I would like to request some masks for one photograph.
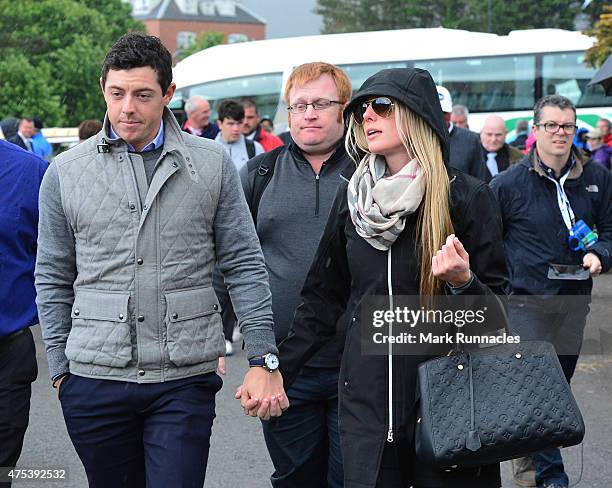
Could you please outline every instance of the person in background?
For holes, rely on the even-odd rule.
[[[601,133],[598,129],[593,129],[586,135],[588,148],[591,154],[591,160],[609,170],[611,169],[612,147],[605,144]]]
[[[0,120],[0,130],[5,139],[8,140],[16,134],[18,130],[20,119],[12,117],[9,117],[4,119]]]
[[[336,66],[321,61],[297,66],[288,78],[284,95],[288,108],[288,120],[293,142],[256,157],[240,170],[240,174],[245,194],[256,219],[256,227],[270,277],[276,342],[286,339],[295,310],[300,302],[300,292],[323,232],[335,194],[342,180],[341,172],[352,164],[344,148],[344,128],[342,112],[351,95],[351,83],[345,72]],[[344,335],[339,333],[335,341],[331,342],[306,364],[287,393],[291,407],[282,417],[263,422],[264,438],[275,469],[270,480],[274,488],[343,488],[343,474],[338,427],[338,378]],[[273,174],[264,189],[257,190],[261,176],[260,168],[266,166]],[[259,190],[259,197],[253,194]]]
[[[508,142],[509,145],[521,151],[525,151],[526,147],[526,141],[528,137],[528,120],[519,120],[516,124],[514,137]]]
[[[29,419],[31,384],[37,378],[37,364],[35,346],[30,327],[38,323],[35,299],[34,275],[38,230],[38,197],[40,185],[48,165],[46,161],[6,141],[0,140],[0,356],[0,477],[5,478],[4,469],[15,466],[20,456]],[[0,481],[0,487],[7,488],[11,484]]]
[[[489,181],[499,173],[505,170],[510,166],[520,161],[523,157],[523,153],[505,142],[507,131],[504,120],[500,117],[496,115],[491,115],[486,118],[480,133],[480,138],[483,150],[483,160],[486,170],[486,174],[485,181]]]
[[[444,86],[436,86],[440,105],[444,115],[444,119],[449,135],[449,165],[463,172],[482,180],[486,180],[486,168],[482,163],[482,150],[478,134],[463,128],[457,127],[451,122],[451,117],[453,104],[450,92]]]
[[[469,130],[469,122],[468,124],[469,111],[467,107],[459,104],[452,105],[452,110],[450,120],[453,125],[457,127]]]
[[[219,132],[219,127],[215,124],[210,122],[211,109],[209,101],[202,97],[198,96],[191,96],[185,103],[184,109],[187,116],[187,119],[183,125],[183,130],[197,136],[203,137],[214,140]]]
[[[30,118],[22,118],[20,120],[17,133],[8,139],[8,141],[18,146],[27,151],[32,152],[32,136],[34,135],[35,129],[33,120]]]
[[[553,343],[568,384],[573,376],[583,339],[583,333],[590,307],[593,279],[612,267],[612,178],[610,171],[585,159],[572,142],[576,129],[576,108],[570,100],[560,95],[547,95],[535,103],[532,131],[535,141],[534,147],[525,158],[491,180],[490,185],[497,198],[502,217],[505,254],[510,276],[509,330],[523,341],[542,340]],[[569,488],[560,449],[553,448],[513,461],[514,477],[521,483],[532,481],[534,469],[537,488]],[[597,229],[598,237],[579,246],[573,230],[581,220],[590,230]]]
[[[260,119],[260,124],[265,131],[269,133],[273,134],[274,130],[273,120],[267,117],[265,117]]]
[[[251,99],[247,98],[243,98],[241,102],[243,106],[245,114],[242,129],[242,133],[246,138],[259,143],[264,149],[264,151],[269,151],[275,148],[283,145],[283,141],[276,136],[264,130],[261,125],[256,103]]]
[[[230,156],[236,167],[238,169],[245,165],[248,160],[261,153],[265,152],[264,148],[257,142],[247,138],[242,133],[242,129],[244,118],[244,109],[241,104],[233,100],[223,100],[218,107],[218,118],[217,123],[220,130],[219,134],[216,136],[215,141],[223,146]]]
[[[34,153],[45,160],[49,161],[52,155],[53,150],[51,145],[45,137],[42,132],[43,124],[40,118],[34,116],[33,120],[34,126],[34,133],[31,140],[32,144],[32,149]]]
[[[604,118],[600,118],[597,123],[596,127],[600,132],[602,136],[603,143],[607,145],[612,147],[612,124],[609,119]]]
[[[103,125],[99,120],[95,119],[88,119],[81,122],[78,127],[78,134],[79,142],[83,142],[91,137],[95,135],[102,130]]]

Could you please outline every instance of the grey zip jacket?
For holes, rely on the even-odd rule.
[[[142,157],[136,153],[130,153],[124,140],[108,138],[108,118],[100,133],[56,158],[41,184],[38,252],[35,275],[38,311],[52,379],[68,371],[86,377],[146,383],[156,383],[214,371],[225,350],[219,307],[212,285],[212,272],[216,261],[223,273],[245,338],[249,357],[277,351],[272,326],[271,297],[263,257],[236,170],[228,155],[215,142],[182,132],[171,112],[164,109],[165,142],[149,185]]]

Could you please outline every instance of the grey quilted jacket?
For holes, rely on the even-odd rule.
[[[216,370],[217,358],[225,353],[225,345],[217,299],[211,286],[213,269],[216,259],[230,286],[230,293],[245,336],[249,356],[276,351],[272,329],[271,299],[262,255],[235,168],[220,146],[211,141],[182,132],[171,113],[164,112],[165,142],[149,186],[142,159],[138,154],[128,153],[125,142],[108,138],[108,119],[99,134],[57,157],[41,186],[39,244],[36,271],[37,302],[52,378],[69,370],[82,376],[148,383],[187,377]]]

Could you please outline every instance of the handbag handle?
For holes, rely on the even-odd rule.
[[[474,397],[473,376],[472,359],[471,354],[468,352],[466,353],[468,366],[469,385],[470,405],[470,428],[466,440],[466,448],[472,451],[477,451],[482,445],[480,438],[475,426],[475,402]]]
[[[498,302],[502,317],[503,325],[503,331],[509,334],[510,332],[508,328],[509,319],[506,307],[502,301],[499,295],[493,293],[490,295],[481,295],[484,296],[491,296]],[[459,345],[455,339],[454,345],[447,354],[447,356],[459,355],[463,353],[467,353],[463,345]],[[455,335],[459,332],[460,328],[453,323]],[[509,295],[505,295],[506,297]]]

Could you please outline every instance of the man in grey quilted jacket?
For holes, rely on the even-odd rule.
[[[211,284],[215,262],[222,270],[244,335],[250,364],[242,400],[246,413],[266,419],[278,415],[289,405],[277,366],[268,278],[257,236],[240,185],[239,177],[228,155],[214,142],[182,132],[167,106],[173,95],[171,55],[156,37],[133,32],[122,37],[107,54],[102,67],[101,86],[108,110],[101,133],[57,157],[42,182],[40,197],[40,222],[36,274],[37,302],[53,385],[57,387],[69,435],[82,462],[91,487],[134,487],[203,486],[217,392],[223,383],[216,373],[218,358],[224,354],[225,344],[217,300]]]

